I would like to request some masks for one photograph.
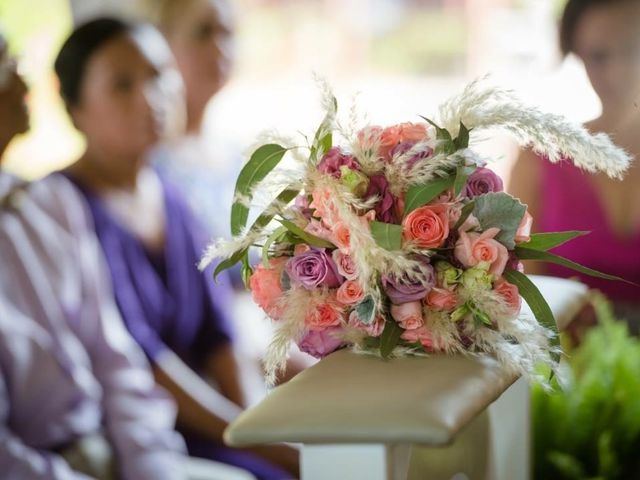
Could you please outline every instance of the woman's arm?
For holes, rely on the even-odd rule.
[[[231,342],[224,345],[221,345],[207,357],[204,367],[204,374],[216,383],[219,388],[221,393],[228,399],[240,407],[246,407],[246,398],[240,380],[240,373]]]

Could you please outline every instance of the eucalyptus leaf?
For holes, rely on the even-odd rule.
[[[495,239],[503,244],[507,249],[512,250],[515,246],[515,236],[518,228],[526,212],[526,206],[522,204],[519,200],[508,194],[503,192],[496,193],[487,193],[474,198],[475,205],[473,213],[479,222],[483,231],[496,226],[500,231]]]
[[[454,141],[455,146],[457,150],[465,149],[469,147],[470,134],[469,136],[470,130],[460,121],[460,125],[458,137]]]
[[[236,252],[230,257],[218,263],[215,269],[213,274],[214,278],[214,282],[216,280],[218,275],[223,271],[228,269],[232,267],[241,260],[248,255],[248,249],[243,249]]]
[[[274,231],[266,240],[263,246],[262,251],[262,259],[263,265],[268,266],[269,264],[269,249],[273,243],[282,237],[289,230],[285,226],[281,226],[274,230]]]
[[[529,242],[519,243],[519,247],[542,251],[547,251],[575,238],[589,234],[591,232],[585,231],[568,231],[564,232],[554,232],[531,234]]]
[[[460,217],[456,223],[453,229],[455,231],[456,231],[462,226],[469,216],[473,211],[475,207],[475,203],[476,202],[472,201],[468,203],[462,208],[462,209]]]
[[[234,200],[231,212],[231,233],[235,236],[240,234],[245,226],[248,219],[249,210],[246,204],[246,199],[251,199],[253,188],[267,176],[277,165],[286,153],[287,149],[277,144],[266,144],[258,148],[252,155],[248,162],[242,169],[236,182],[234,199],[241,197],[242,201]]]
[[[330,242],[326,240],[320,238],[305,231],[294,223],[285,219],[275,219],[279,222],[285,227],[292,233],[303,240],[311,246],[319,248],[334,248],[335,246]]]
[[[456,170],[456,174],[454,184],[454,195],[457,197],[461,192],[465,186],[467,182],[468,177],[475,171],[476,167],[464,166],[458,166]]]
[[[397,225],[374,221],[370,222],[371,235],[380,247],[390,251],[400,250],[402,246],[402,225]]]
[[[616,280],[625,282],[636,286],[636,284],[620,277],[607,274],[588,268],[558,255],[548,252],[517,246],[514,251],[520,260],[534,260],[557,264],[590,276],[610,280]]]
[[[406,194],[404,214],[407,215],[412,211],[428,203],[437,197],[449,188],[453,186],[455,179],[455,175],[450,175],[451,176],[437,178],[423,185],[418,185],[410,187]]]
[[[536,286],[525,274],[513,269],[506,269],[503,274],[504,278],[509,282],[517,286],[520,294],[530,307],[538,323],[544,327],[552,331],[555,335],[550,340],[551,345],[555,347],[559,347],[559,338],[557,324],[552,311],[548,304]],[[559,361],[559,354],[554,353],[553,357],[555,361]]]
[[[387,359],[399,343],[403,330],[394,320],[387,320],[385,323],[384,329],[380,337],[380,351],[382,358]]]

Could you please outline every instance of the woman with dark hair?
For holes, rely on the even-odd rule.
[[[534,152],[524,151],[513,170],[511,192],[527,203],[540,231],[585,230],[591,233],[553,251],[588,267],[618,275],[640,285],[640,169],[636,164],[631,167],[623,181],[613,180],[602,174],[594,176],[581,171],[568,162],[553,164],[536,156]],[[640,33],[640,0],[569,0],[562,16],[560,38],[561,49],[564,54],[574,53],[583,61],[589,80],[601,102],[602,108],[600,116],[585,125],[592,133],[603,132],[611,136],[615,142],[634,155],[640,154]],[[632,331],[637,334],[640,326],[640,287],[620,282],[611,282],[586,276],[580,276],[585,283],[607,295],[613,302],[618,317],[628,321]],[[550,266],[536,272],[562,276],[576,276],[575,272],[556,266]]]
[[[167,95],[177,95],[165,86],[174,73],[168,48],[158,32],[147,26],[135,26],[117,20],[104,18],[92,21],[76,29],[64,44],[55,62],[62,95],[74,124],[86,139],[86,149],[79,159],[63,173],[78,186],[88,202],[99,238],[110,268],[117,303],[126,325],[151,361],[157,381],[175,397],[178,403],[178,425],[186,440],[190,453],[245,468],[261,478],[279,479],[292,477],[263,458],[278,460],[292,472],[297,472],[297,451],[284,446],[274,446],[251,452],[227,448],[221,442],[222,433],[228,422],[239,413],[243,398],[232,348],[232,338],[226,314],[228,294],[220,284],[213,288],[209,271],[199,272],[196,267],[207,238],[172,184],[145,163],[146,151],[159,139],[164,120],[172,114],[165,109]],[[220,393],[205,382],[203,378],[215,384]]]
[[[174,430],[175,406],[171,399],[155,385],[148,365],[139,348],[127,333],[115,307],[106,269],[88,214],[76,189],[63,177],[55,174],[33,183],[27,183],[0,169],[0,478],[8,480],[79,480],[83,479],[172,480],[184,478],[181,462],[184,444]],[[28,130],[29,118],[25,102],[27,89],[6,49],[4,40],[0,34],[0,157],[13,137]]]

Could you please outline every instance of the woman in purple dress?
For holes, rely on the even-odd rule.
[[[220,440],[227,423],[239,412],[243,398],[232,348],[232,337],[225,314],[229,292],[222,285],[213,286],[210,272],[200,273],[196,267],[206,240],[201,228],[171,183],[145,164],[145,151],[158,140],[163,110],[163,79],[175,72],[169,68],[170,53],[160,35],[150,27],[135,26],[113,19],[97,19],[77,28],[63,45],[55,64],[62,95],[74,124],[86,139],[86,149],[79,159],[64,172],[85,196],[92,212],[96,230],[109,265],[117,302],[127,327],[151,361],[157,381],[176,398],[178,405],[178,425],[186,440],[190,454],[241,466],[263,479],[290,478],[297,473],[297,452],[283,445],[248,451],[226,448]],[[288,473],[267,460],[278,462]],[[212,382],[215,390],[203,379]]]
[[[631,167],[623,181],[613,180],[602,174],[594,176],[579,170],[569,162],[553,164],[528,151],[523,153],[513,172],[511,191],[527,203],[539,231],[586,230],[592,234],[577,239],[554,250],[558,254],[594,269],[617,275],[640,285],[640,169],[636,164]],[[611,136],[616,143],[638,157],[640,150],[640,0],[569,0],[564,11],[561,26],[561,47],[564,54],[574,53],[583,61],[590,81],[602,104],[601,116],[585,125],[591,133],[603,132]],[[578,275],[587,284],[602,291],[613,302],[617,317],[627,320],[633,332],[637,334],[640,323],[640,287],[620,282],[614,282]],[[550,266],[537,272],[561,276],[576,276],[575,272],[556,266]]]

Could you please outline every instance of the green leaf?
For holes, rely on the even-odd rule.
[[[216,267],[213,274],[214,278],[214,282],[216,280],[218,275],[223,271],[228,269],[232,267],[241,260],[245,257],[247,257],[248,249],[243,249],[236,252],[230,257],[220,262]]]
[[[495,227],[499,228],[500,232],[495,238],[511,251],[515,246],[515,235],[524,215],[526,211],[526,206],[522,204],[519,200],[504,192],[488,193],[475,197],[475,207],[473,213],[478,220],[483,230]]]
[[[468,148],[469,144],[470,136],[469,137],[470,130],[468,130],[466,126],[460,121],[460,125],[458,137],[454,140],[454,144],[457,150],[464,149]]]
[[[311,148],[310,155],[311,159],[319,160],[332,146],[332,135],[331,131],[328,131],[329,126],[329,114],[327,114],[317,129],[314,138],[314,142]],[[333,102],[335,110],[337,111],[337,101],[335,97],[331,97]],[[324,136],[320,136],[324,133]]]
[[[467,219],[469,216],[473,211],[475,207],[475,203],[476,202],[472,201],[465,205],[461,211],[461,214],[453,229],[455,231],[457,231],[463,224]]]
[[[263,246],[262,251],[262,262],[265,267],[269,265],[269,259],[268,252],[269,254],[269,249],[274,242],[282,237],[288,230],[285,226],[281,226],[274,230],[270,236],[266,240]]]
[[[407,215],[412,211],[428,203],[453,185],[455,180],[455,175],[450,175],[450,176],[438,178],[427,183],[427,184],[410,187],[406,194],[405,201],[405,207],[404,214]]]
[[[380,350],[381,356],[385,359],[389,357],[400,340],[403,330],[394,320],[387,320],[383,331],[380,337]]]
[[[253,270],[250,265],[249,262],[248,254],[245,254],[241,261],[242,265],[241,272],[241,277],[243,281],[245,288],[249,289],[250,279],[253,273]]]
[[[509,282],[517,286],[520,294],[530,307],[536,319],[540,325],[552,331],[555,335],[550,340],[551,345],[555,347],[559,347],[559,338],[557,325],[552,311],[548,304],[536,286],[525,274],[513,269],[507,269],[503,274],[504,278]],[[559,355],[554,353],[553,357],[555,361],[559,361]]]
[[[402,226],[398,225],[374,221],[371,221],[370,226],[372,236],[378,245],[383,248],[390,251],[400,250],[402,246]]]
[[[298,194],[300,190],[292,189],[286,189],[281,192],[265,211],[270,212],[275,211],[275,207],[280,204],[287,204],[293,200]],[[275,215],[275,213],[263,213],[255,220],[250,229],[252,231],[262,228],[268,225]]]
[[[462,166],[458,166],[456,170],[456,174],[454,184],[454,193],[456,197],[457,197],[465,186],[468,178],[471,174],[475,171],[476,167]]]
[[[636,286],[636,284],[620,277],[615,276],[603,273],[589,268],[552,253],[543,251],[535,250],[528,248],[517,246],[514,251],[520,260],[531,260],[542,261],[557,264],[590,276],[610,280],[616,280],[625,282]]]
[[[449,131],[439,126],[434,122],[427,117],[421,116],[423,119],[433,126],[436,130],[436,140],[439,140],[434,153],[437,154],[443,153],[446,154],[450,154],[454,153],[457,149],[456,144],[451,135]]]
[[[547,251],[575,238],[589,234],[591,232],[585,231],[567,231],[565,232],[554,232],[531,234],[528,242],[519,244],[519,247],[527,248],[534,250]]]
[[[361,322],[368,325],[372,323],[375,318],[375,314],[376,306],[374,300],[369,294],[364,300],[355,306],[355,310]]]
[[[322,248],[334,248],[335,246],[330,242],[304,231],[304,230],[292,222],[285,219],[275,219],[279,222],[285,227],[292,233],[303,240],[308,244],[315,247]]]
[[[251,198],[252,194],[252,189],[269,174],[282,159],[288,149],[276,144],[267,144],[258,148],[252,155],[250,159],[241,171],[236,182],[234,199],[240,197]],[[231,232],[234,236],[239,235],[245,226],[248,219],[249,210],[245,203],[247,202],[234,201],[231,212]]]

